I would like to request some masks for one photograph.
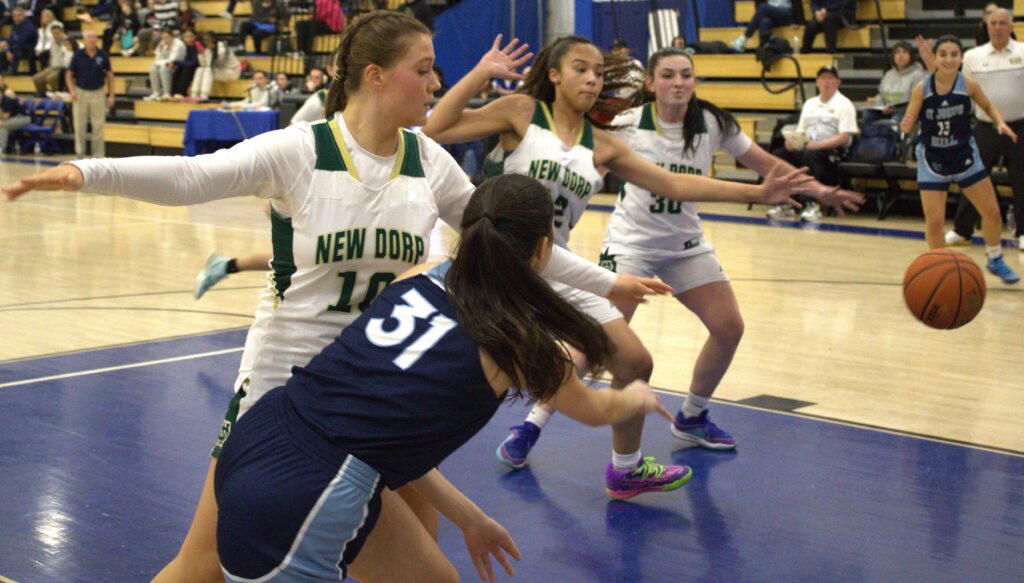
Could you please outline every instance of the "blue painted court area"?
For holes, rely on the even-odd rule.
[[[493,449],[525,411],[523,403],[502,408],[495,420],[441,467],[449,479],[510,530],[524,555],[515,580],[528,582],[803,581],[1019,581],[1024,580],[1024,458],[716,402],[714,418],[738,438],[737,453],[677,450],[664,422],[649,418],[644,454],[694,466],[695,478],[678,492],[641,496],[630,502],[609,502],[601,483],[611,444],[608,429],[589,429],[557,416],[547,427],[527,469],[511,474],[495,460]],[[174,553],[189,525],[241,352],[242,331],[230,332],[0,364],[0,575],[22,583],[40,581],[148,581]],[[445,523],[440,541],[466,581],[477,580],[457,529]],[[33,378],[100,370],[87,374],[25,383]],[[680,406],[677,396],[665,396],[669,409]],[[117,368],[145,361],[151,365]]]

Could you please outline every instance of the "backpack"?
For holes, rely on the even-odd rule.
[[[762,41],[756,52],[756,59],[763,64],[764,69],[770,69],[774,63],[781,59],[785,56],[793,53],[793,46],[786,40],[773,35]]]
[[[864,126],[860,135],[851,152],[850,160],[854,162],[873,163],[878,163],[897,160],[897,151],[900,140],[899,135],[892,122],[882,121]]]
[[[688,43],[686,48],[692,50],[692,54],[733,54],[735,51],[727,44],[723,41],[700,41]]]

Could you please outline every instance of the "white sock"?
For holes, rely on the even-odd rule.
[[[710,397],[701,397],[690,392],[687,395],[681,408],[684,417],[693,417],[698,415],[707,408],[710,401]]]
[[[535,425],[539,428],[543,428],[550,418],[551,414],[538,405],[535,405],[528,415],[526,421]]]
[[[1002,256],[1002,251],[1000,245],[992,246],[986,246],[986,255],[988,259],[995,259]]]
[[[616,453],[613,449],[612,456],[612,465],[615,470],[621,472],[632,471],[638,467],[641,459],[641,450],[628,454],[622,454]]]

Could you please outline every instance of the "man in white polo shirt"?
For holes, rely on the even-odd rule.
[[[963,71],[980,85],[985,94],[1018,136],[1024,131],[1024,44],[1011,39],[1013,20],[1009,10],[1000,8],[990,13],[987,23],[990,42],[966,52],[963,61]],[[978,122],[973,130],[983,165],[991,170],[1001,157],[1006,166],[1013,195],[1013,204],[1017,231],[1012,234],[1024,250],[1024,140],[1013,143],[1009,137],[999,135],[990,119],[981,108],[976,107],[975,112]],[[970,240],[979,218],[978,213],[965,197],[961,197],[954,224],[954,229],[946,234],[946,244],[956,244]]]
[[[859,132],[856,110],[852,102],[838,90],[841,82],[837,68],[823,67],[817,72],[816,81],[819,95],[806,101],[802,108],[795,136],[787,137],[785,150],[778,149],[772,152],[797,167],[807,166],[811,175],[822,184],[835,186],[839,184],[837,164],[843,158],[855,135]],[[819,205],[811,199],[801,200],[805,205],[800,219],[813,222],[822,219]],[[780,218],[792,212],[790,205],[777,205],[768,211],[768,218]]]

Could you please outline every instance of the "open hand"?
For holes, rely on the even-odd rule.
[[[27,177],[22,178],[15,183],[2,188],[7,199],[11,201],[32,190],[69,190],[73,191],[81,189],[85,181],[82,172],[75,166],[71,164],[62,164],[56,167],[52,167]]]
[[[1001,135],[1007,136],[1016,144],[1018,140],[1018,137],[1014,131],[1005,123],[1000,123],[997,129],[998,134]]]
[[[496,77],[508,80],[523,80],[523,75],[516,70],[527,63],[533,56],[532,52],[526,52],[529,48],[528,44],[519,45],[519,39],[514,39],[503,48],[501,46],[503,35],[497,35],[491,48],[479,61],[477,68],[486,71],[488,77]]]
[[[815,179],[807,173],[809,168],[803,167],[784,174],[785,170],[781,164],[776,164],[765,178],[761,186],[761,198],[760,202],[768,204],[779,204],[788,203],[797,208],[801,206],[791,198],[793,194],[806,191]]]
[[[866,200],[862,194],[852,191],[842,189],[838,186],[832,187],[819,183],[815,183],[814,187],[806,193],[813,197],[821,204],[827,207],[834,209],[838,215],[842,216],[846,214],[846,211],[853,212],[859,211],[860,207]]]
[[[614,286],[607,297],[614,302],[646,303],[645,295],[662,295],[669,294],[673,291],[671,287],[659,280],[654,278],[640,277],[618,273]]]
[[[489,517],[484,516],[483,519],[466,526],[463,531],[466,546],[474,565],[481,580],[495,583],[494,571],[490,559],[492,554],[510,576],[515,576],[515,572],[504,552],[508,554],[517,561],[521,560],[521,555],[513,540],[505,528]]]

